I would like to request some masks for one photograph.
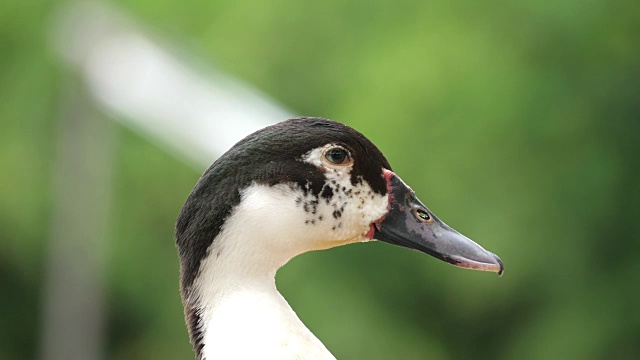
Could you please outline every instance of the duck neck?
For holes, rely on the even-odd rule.
[[[230,358],[242,344],[236,343],[236,339],[246,339],[247,333],[251,333],[261,339],[269,326],[268,321],[276,320],[265,315],[281,312],[282,306],[288,306],[277,290],[275,284],[275,272],[279,266],[264,258],[255,257],[241,252],[239,248],[224,247],[224,239],[218,239],[200,268],[200,273],[194,284],[193,294],[196,305],[193,310],[197,318],[197,330],[199,358],[204,359]]]
[[[306,237],[309,231],[305,224],[305,213],[297,206],[290,186],[274,186],[252,185],[241,192],[242,200],[228,217],[207,251],[207,256],[201,261],[198,274],[191,287],[183,293],[186,315],[190,330],[192,342],[199,359],[280,359],[299,358],[334,359],[318,339],[305,327],[276,288],[275,277],[277,270],[295,256],[313,249],[313,243]]]
[[[196,336],[201,344],[194,344],[200,359],[244,359],[255,358],[268,359],[305,358],[334,359],[325,347],[304,325],[278,291],[275,284],[275,272],[293,256],[289,254],[252,247],[230,246],[241,243],[223,236],[217,239],[210,252],[209,256],[202,262],[200,274],[194,284],[195,310],[199,334]],[[264,244],[269,242],[253,240],[247,243]]]

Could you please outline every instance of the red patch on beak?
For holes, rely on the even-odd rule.
[[[391,171],[387,169],[383,169],[383,171],[387,186],[387,190],[389,198],[389,200],[388,209],[392,208],[390,204],[393,199],[392,198],[392,192],[391,177],[396,176],[396,174]]]
[[[376,226],[375,222],[371,224],[370,227],[369,231],[364,235],[367,238],[373,240],[373,236],[375,232]]]
[[[387,184],[387,189],[388,201],[387,210],[391,210],[391,203],[393,200],[392,194],[391,177],[395,176],[395,173],[387,169],[383,169],[383,173]],[[369,239],[372,239],[376,229],[380,230],[380,224],[385,218],[387,213],[380,218],[376,220],[370,225],[370,229],[364,236]]]

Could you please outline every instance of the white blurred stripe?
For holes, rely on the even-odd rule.
[[[232,78],[212,69],[198,72],[143,33],[120,13],[101,4],[84,2],[74,4],[64,10],[58,18],[56,35],[54,39],[57,51],[75,69],[79,72],[100,105],[113,114],[113,118],[166,145],[196,164],[207,165],[236,142],[253,131],[273,123],[292,117],[291,113],[260,92]]]
[[[96,104],[120,122],[177,154],[181,158],[201,169],[205,167],[241,138],[265,126],[293,116],[259,92],[230,77],[213,70],[198,71],[142,32],[120,13],[102,4],[79,1],[63,8],[54,22],[54,47],[94,98],[89,101],[75,79],[70,81],[72,90],[66,100],[62,117],[55,187],[56,205],[53,212],[46,270],[47,275],[43,289],[42,339],[39,357],[44,360],[76,360],[104,358],[104,284],[108,238],[111,190],[110,177],[112,165],[111,150],[112,127],[93,111]]]

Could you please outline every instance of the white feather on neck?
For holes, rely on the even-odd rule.
[[[319,202],[314,216],[323,215],[324,220],[310,225],[308,221],[309,215],[296,199],[305,196],[301,190],[286,184],[271,186],[253,184],[242,192],[240,203],[226,221],[221,232],[216,238],[200,268],[200,274],[194,284],[196,299],[188,299],[199,304],[203,334],[203,358],[208,360],[221,359],[336,359],[300,320],[275,287],[275,272],[293,257],[307,251],[324,249],[355,242],[369,241],[364,235],[368,231],[371,223],[386,212],[387,196],[370,197],[368,184],[356,185],[367,200],[350,201],[339,219],[333,218],[334,205],[323,201]],[[345,177],[338,185],[352,186]]]
[[[205,359],[335,359],[323,345],[305,326],[277,290],[275,284],[275,272],[293,256],[305,251],[301,246],[296,246],[296,236],[304,231],[304,219],[300,220],[299,211],[291,207],[293,191],[285,187],[272,188],[260,186],[252,186],[243,193],[241,203],[227,220],[223,230],[214,242],[209,255],[203,262],[200,275],[195,284],[201,310],[204,347],[202,351]],[[281,238],[286,232],[281,228],[287,224],[299,223],[300,229],[289,227],[291,238]],[[270,241],[277,237],[278,241]]]

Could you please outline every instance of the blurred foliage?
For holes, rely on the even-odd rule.
[[[349,124],[367,135],[384,151],[396,171],[441,218],[502,257],[506,265],[505,277],[456,269],[423,255],[379,243],[356,245],[299,256],[279,272],[278,286],[303,320],[339,359],[603,359],[636,359],[640,357],[640,231],[636,221],[640,216],[640,2],[612,0],[514,1],[294,1],[237,1],[119,0],[118,5],[135,16],[153,33],[257,86],[300,114],[328,117]],[[51,14],[61,3],[8,0],[0,3],[0,271],[0,359],[35,358],[39,339],[44,263],[51,224],[52,184],[62,89],[69,75],[50,49]],[[108,282],[108,359],[191,359],[178,291],[178,264],[172,237],[175,217],[200,174],[127,129],[118,128]]]

